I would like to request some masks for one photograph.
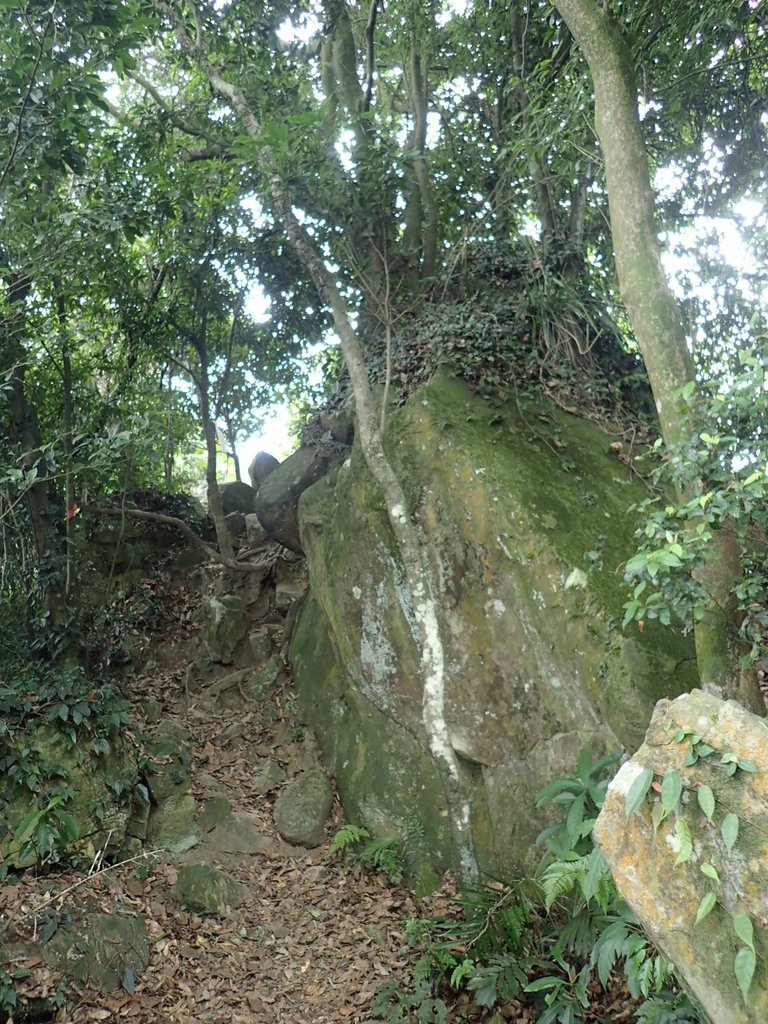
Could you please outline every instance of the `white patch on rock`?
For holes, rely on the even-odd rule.
[[[352,588],[352,593],[355,599],[359,601],[362,596],[362,591],[360,587],[355,584]]]
[[[630,760],[624,763],[620,768],[609,785],[609,790],[617,792],[626,799],[628,795],[631,787],[637,777],[645,770],[643,766],[634,761]]]
[[[435,602],[425,591],[424,585],[420,582],[414,589],[414,601],[416,616],[422,626],[424,642],[422,657],[424,680],[422,711],[422,719],[432,753],[445,764],[458,795],[462,787],[445,717],[445,671],[443,645],[440,636]],[[477,877],[477,867],[469,831],[470,813],[468,801],[460,798],[453,811],[461,840],[457,843],[464,873],[468,877]]]
[[[500,599],[496,598],[496,599],[486,602],[483,609],[487,612],[493,611],[497,617],[501,617],[507,610],[505,605]]]
[[[505,556],[511,560],[513,556],[511,552],[500,535],[497,538],[497,542],[505,555]]]
[[[343,463],[343,468],[348,469],[350,468],[351,464],[351,458],[347,458]]]
[[[568,577],[565,583],[565,589],[585,589],[588,584],[588,579],[587,575],[582,569],[574,568]]]
[[[484,467],[479,467],[474,470],[475,474],[475,475],[479,476],[485,474],[488,470]]]
[[[665,841],[674,854],[679,854],[681,847],[681,841],[677,834],[673,833],[668,833],[665,837]]]
[[[558,689],[562,687],[562,680],[557,676],[551,676],[550,682],[554,689]]]

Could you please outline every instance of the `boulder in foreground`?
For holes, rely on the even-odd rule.
[[[768,1019],[767,957],[768,889],[768,734],[765,722],[732,701],[725,702],[702,691],[696,690],[658,705],[641,749],[619,771],[611,784],[594,832],[620,891],[654,941],[675,966],[714,1024],[764,1024]]]

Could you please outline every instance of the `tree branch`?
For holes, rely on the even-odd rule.
[[[366,74],[366,87],[363,105],[363,112],[368,112],[371,106],[374,82],[375,68],[375,35],[376,21],[378,12],[379,0],[372,0],[368,21],[366,27],[366,38],[367,50],[366,59],[367,63]]]
[[[145,91],[168,118],[179,128],[188,134],[196,137],[207,138],[207,133],[202,129],[178,114],[170,105],[155,86],[138,71],[127,71],[127,76]]]
[[[165,514],[136,509],[124,508],[114,508],[90,505],[85,505],[80,508],[82,514],[112,517],[120,517],[124,516],[141,521],[152,522],[174,527],[180,531],[186,539],[190,541],[194,547],[206,555],[208,559],[216,562],[230,569],[240,572],[252,572],[264,568],[261,562],[244,562],[226,558],[215,548],[200,537],[182,520]]]

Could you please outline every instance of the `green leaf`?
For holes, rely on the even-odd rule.
[[[122,987],[129,995],[133,995],[135,992],[135,977],[134,970],[129,966],[125,966],[122,973],[121,982]]]
[[[715,798],[712,789],[706,785],[702,785],[697,791],[697,799],[700,807],[707,819],[711,821],[715,807]]]
[[[626,807],[626,821],[630,818],[643,801],[650,788],[653,778],[653,771],[649,768],[645,768],[636,776],[631,785],[627,794]]]
[[[546,976],[536,980],[525,987],[523,991],[530,993],[561,987],[563,983],[563,979],[555,976]]]
[[[680,850],[673,866],[676,867],[690,859],[693,849],[692,840],[689,827],[685,819],[679,818],[676,823],[675,828],[675,833],[680,844]]]
[[[723,820],[721,827],[721,834],[727,850],[730,853],[737,839],[739,831],[739,820],[736,814],[729,812]]]
[[[678,805],[682,791],[682,780],[678,769],[671,769],[665,772],[662,782],[661,793],[661,800],[664,807],[668,812],[674,811]]]
[[[667,812],[659,800],[653,804],[651,815],[652,822],[655,832],[667,816]]]
[[[747,914],[743,913],[736,915],[733,919],[733,927],[737,935],[747,947],[754,950],[753,939],[753,926],[751,920]]]
[[[716,904],[716,895],[712,892],[708,892],[702,899],[698,908],[694,925],[697,925],[707,917]]]
[[[582,889],[585,900],[589,901],[594,896],[598,889],[601,880],[608,871],[608,866],[599,848],[595,846],[589,856],[589,865],[587,873],[582,882]]]
[[[739,950],[735,958],[734,965],[735,975],[745,1003],[747,1005],[749,989],[754,975],[756,963],[756,957],[753,950],[745,947]]]
[[[719,882],[719,877],[717,872],[715,868],[712,864],[707,862],[701,865],[700,869],[703,874],[708,877],[715,881]]]
[[[739,759],[737,763],[738,767],[743,771],[749,773],[756,773],[758,769],[756,764],[750,760],[743,759]]]

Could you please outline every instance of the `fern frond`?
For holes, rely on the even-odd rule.
[[[402,880],[403,872],[403,864],[402,857],[397,847],[397,841],[392,838],[381,838],[367,843],[360,853],[360,858],[363,863],[371,864],[386,874],[391,881],[397,883]]]
[[[567,860],[556,860],[546,868],[541,880],[541,884],[545,899],[545,907],[547,911],[551,911],[552,906],[557,899],[571,892],[577,887],[581,888],[589,869],[589,856],[582,856]]]
[[[329,851],[330,855],[333,855],[359,843],[366,839],[370,839],[370,834],[367,829],[351,824],[346,824],[335,835],[330,846]]]

